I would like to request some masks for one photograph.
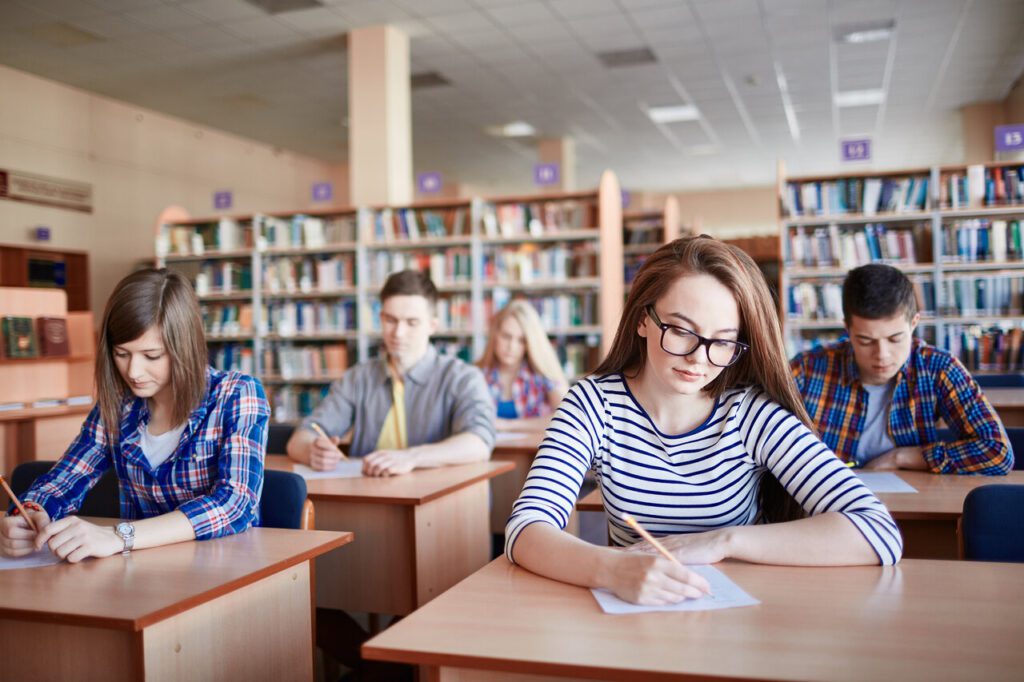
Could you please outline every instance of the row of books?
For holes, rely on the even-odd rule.
[[[534,296],[522,297],[536,309],[545,329],[563,329],[569,327],[585,325],[596,325],[598,319],[596,294],[588,292],[576,292],[544,296]],[[505,288],[495,287],[484,301],[484,309],[485,319],[490,320],[494,313],[502,309],[511,299],[511,293]]]
[[[942,255],[945,262],[983,262],[990,261],[999,262],[1024,258],[1024,248],[1019,220],[1008,220],[971,219],[952,222],[943,229]]]
[[[41,357],[61,357],[69,355],[69,340],[67,322],[66,318],[45,316],[35,318],[24,316],[3,316],[0,320],[0,328],[3,338],[3,357],[10,359],[19,359]]]
[[[403,270],[414,269],[425,272],[436,285],[468,284],[472,278],[472,261],[470,249],[462,246],[427,252],[391,251],[375,251],[368,257],[368,281],[371,287],[378,288],[383,285],[389,275]]]
[[[563,200],[525,203],[504,203],[485,207],[482,217],[483,234],[488,237],[513,237],[539,236],[560,231],[592,227],[596,225],[596,205],[593,201]]]
[[[826,181],[789,182],[782,198],[784,215],[793,217],[804,216],[840,216],[846,214],[874,215],[884,213],[901,213],[925,210],[927,204],[929,179],[926,175],[897,178],[848,178]]]
[[[397,209],[387,208],[374,212],[368,227],[367,240],[384,243],[407,240],[416,240],[433,237],[456,237],[469,235],[469,227],[467,217],[467,207],[461,206],[444,210],[403,208]]]
[[[356,217],[351,215],[322,218],[298,214],[289,218],[264,216],[260,218],[261,232],[265,245],[270,248],[322,248],[330,244],[346,243],[356,241],[357,233]]]
[[[947,315],[968,316],[976,316],[1021,315],[1024,308],[1024,276],[959,276],[948,278],[941,282],[944,305],[943,313]]]
[[[220,262],[205,262],[201,264],[194,281],[195,290],[197,295],[202,296],[213,294],[226,294],[252,291],[252,268],[250,264],[231,261],[222,261]]]
[[[331,256],[305,257],[272,257],[263,261],[262,276],[264,290],[270,294],[289,293],[329,292],[344,288],[349,288],[355,286],[355,260],[353,254],[340,254]]]
[[[262,369],[265,374],[280,375],[283,379],[328,378],[336,378],[347,369],[349,362],[349,351],[346,344],[338,343],[298,346],[287,343],[273,344],[262,351],[263,363]]]
[[[208,337],[213,338],[220,336],[239,336],[253,333],[253,308],[251,304],[223,304],[211,305],[207,304],[200,307],[200,311],[205,331]]]
[[[295,422],[311,414],[316,406],[326,398],[329,390],[329,385],[298,386],[294,385],[274,386],[265,386],[268,401],[271,406],[273,420],[277,422]]]
[[[340,300],[338,301],[288,301],[268,303],[264,306],[261,321],[263,327],[262,331],[285,337],[300,335],[327,334],[335,334],[355,330],[357,325],[357,308],[355,300]]]
[[[1012,205],[1024,202],[1024,166],[988,167],[979,164],[968,166],[964,172],[951,171],[943,174],[938,200],[940,207],[956,209],[986,206]]]
[[[949,325],[945,328],[943,346],[971,371],[1015,371],[1024,369],[1024,356],[1022,356],[1022,337],[1024,333],[1020,327],[1007,326],[984,327],[976,325]]]
[[[788,239],[784,240],[784,261],[791,266],[821,267],[836,266],[847,269],[874,262],[882,262],[894,264],[917,264],[917,244],[918,234],[912,229],[893,229],[881,223],[853,227],[832,224],[827,227],[809,228],[798,226],[789,229]],[[930,231],[921,230],[921,236],[925,237]]]
[[[841,324],[843,320],[842,285],[836,282],[824,283],[800,282],[787,288],[787,318],[796,321],[827,321]],[[936,309],[935,286],[930,280],[922,279],[913,281],[919,310],[924,316],[934,315]]]
[[[542,247],[534,243],[528,243],[515,247],[502,247],[486,250],[484,255],[483,278],[485,282],[496,282],[514,280],[526,284],[539,280],[563,281],[569,278],[594,277],[597,272],[597,255],[592,244],[587,243],[568,246],[560,244],[546,247]]]
[[[209,359],[210,364],[216,368],[225,371],[238,371],[252,376],[255,372],[255,366],[253,350],[251,345],[243,343],[224,343],[211,348]]]
[[[649,256],[649,254],[637,254],[632,256],[628,255],[624,256],[624,280],[627,284],[631,284],[640,268]]]
[[[172,225],[157,241],[157,255],[173,254],[182,255],[200,255],[212,251],[231,251],[253,247],[254,243],[252,224],[248,222],[243,222],[230,218],[220,218],[218,221],[196,225]]]

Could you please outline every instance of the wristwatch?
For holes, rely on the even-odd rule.
[[[135,537],[135,529],[134,525],[128,522],[120,522],[114,529],[115,534],[124,541],[124,547],[122,551],[123,556],[129,554],[133,548]]]

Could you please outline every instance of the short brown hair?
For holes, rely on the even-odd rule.
[[[430,278],[425,274],[417,270],[405,270],[391,274],[387,279],[380,293],[380,299],[382,303],[391,297],[402,295],[421,296],[427,299],[432,308],[436,305],[438,298],[438,290]]]
[[[170,355],[170,391],[174,398],[172,417],[174,427],[183,424],[195,408],[199,406],[206,392],[208,355],[199,304],[191,284],[182,274],[164,269],[146,269],[132,273],[117,284],[106,305],[101,326],[95,374],[101,417],[111,445],[118,439],[122,409],[131,392],[117,368],[113,358],[114,347],[133,341],[155,326],[159,327],[165,350]]]

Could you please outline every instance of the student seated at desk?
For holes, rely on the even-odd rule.
[[[888,265],[871,264],[852,269],[844,280],[842,292],[844,318],[848,337],[834,344],[795,356],[790,365],[810,417],[820,430],[823,441],[845,461],[870,469],[915,469],[939,473],[1005,475],[1013,467],[1013,455],[998,416],[972,376],[955,357],[912,336],[920,318],[912,283],[901,271]],[[956,435],[952,442],[937,442],[936,425],[941,418]]]
[[[197,299],[189,281],[177,272],[149,269],[130,274],[115,287],[104,312],[95,371],[98,399],[74,442],[52,470],[38,478],[24,495],[24,505],[39,530],[38,536],[19,515],[0,519],[0,553],[14,557],[28,554],[46,543],[55,554],[71,562],[195,539],[208,539],[241,532],[258,522],[269,409],[261,384],[250,376],[215,370],[207,365],[207,348]],[[74,515],[89,490],[111,466],[120,482],[122,523],[114,526],[92,524]]]
[[[657,537],[681,563],[714,563],[729,558],[761,563],[812,565],[894,564],[902,555],[902,537],[885,507],[815,435],[787,368],[780,326],[766,283],[751,258],[736,248],[705,236],[683,238],[660,247],[637,272],[609,355],[591,376],[576,383],[556,411],[506,528],[506,557],[543,576],[582,586],[607,588],[626,601],[659,605],[702,596],[709,586],[702,577],[656,554],[620,517],[626,512]],[[588,468],[599,480],[612,543],[629,551],[593,546],[563,531]],[[760,521],[789,521],[756,525]]]
[[[407,473],[415,469],[487,460],[495,441],[494,420],[495,409],[480,370],[456,358],[439,355],[429,341],[439,325],[434,311],[438,295],[436,287],[425,274],[410,270],[391,274],[380,291],[382,339],[386,354],[348,369],[331,387],[328,395],[288,440],[287,451],[290,458],[319,470],[333,469],[341,457],[336,445],[340,436],[353,429],[349,456],[363,458],[363,474],[373,476],[389,476]],[[311,425],[318,423],[333,440],[318,435]]]
[[[568,382],[536,311],[527,300],[514,300],[497,313],[492,321],[488,343],[478,364],[483,371],[492,397],[497,407],[498,428],[520,428],[534,426],[539,429],[546,425],[551,412],[556,408],[568,390]]]

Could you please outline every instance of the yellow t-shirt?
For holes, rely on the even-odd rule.
[[[407,437],[404,392],[404,382],[392,375],[392,390],[393,404],[384,420],[376,446],[376,450],[391,450],[407,448]]]

